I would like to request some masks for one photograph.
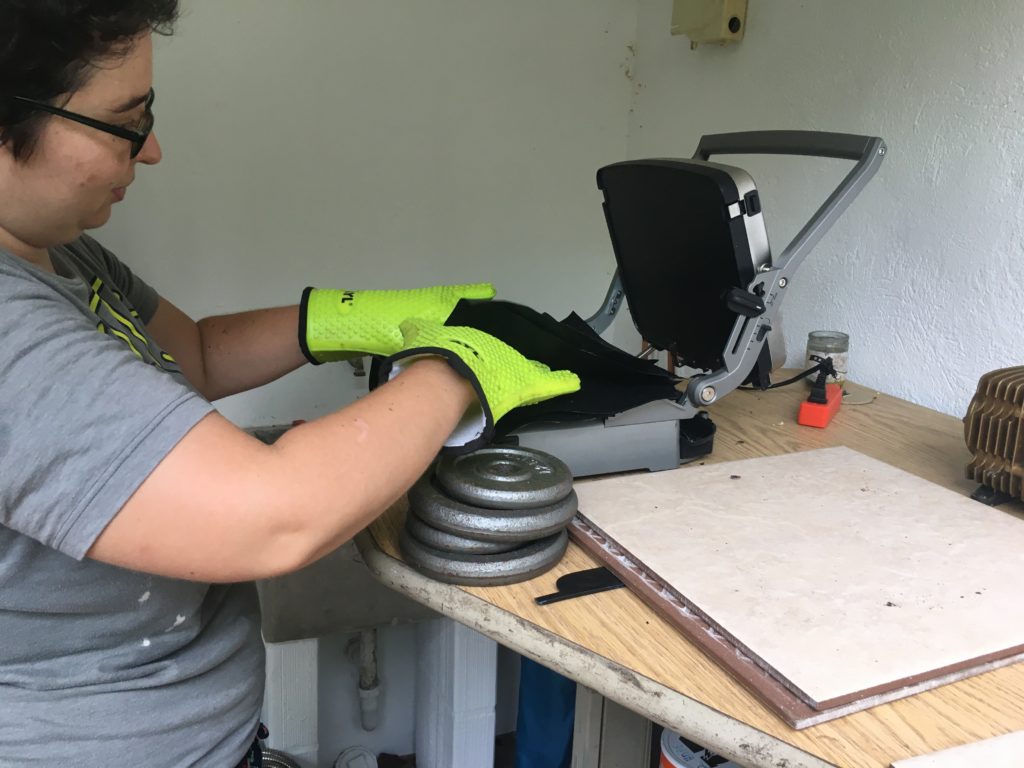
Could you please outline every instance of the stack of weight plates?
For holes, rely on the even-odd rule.
[[[399,543],[406,563],[436,580],[463,585],[502,585],[530,579],[546,571],[560,560],[567,546],[567,526],[577,510],[577,497],[572,487],[572,475],[565,463],[550,454],[520,447],[490,446],[469,454],[442,457],[409,491],[409,515]]]

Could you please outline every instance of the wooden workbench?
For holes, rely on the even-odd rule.
[[[356,539],[369,569],[385,584],[593,689],[608,698],[734,760],[751,767],[840,766],[844,768],[885,768],[893,761],[1024,729],[1024,664],[1014,665],[798,732],[789,727],[626,589],[538,607],[532,598],[554,591],[554,582],[560,575],[599,564],[573,543],[560,564],[543,576],[512,586],[484,588],[452,587],[419,575],[399,560],[395,541],[406,511],[399,503]],[[807,390],[800,384],[768,392],[736,391],[709,410],[718,427],[714,451],[706,463],[844,445],[949,488],[969,494],[975,486],[963,478],[967,458],[961,420],[852,385],[847,403],[825,431],[796,425],[795,408]],[[680,542],[680,552],[695,551],[694,543]],[[1003,507],[1016,515],[1024,508],[1020,504]]]

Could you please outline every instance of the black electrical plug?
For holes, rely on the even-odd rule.
[[[827,404],[826,386],[827,380],[827,375],[823,370],[819,370],[815,380],[812,384],[811,392],[807,399],[810,403]]]
[[[812,385],[811,392],[807,399],[810,403],[827,404],[827,398],[826,385],[828,376],[835,376],[836,372],[831,357],[819,357],[813,355],[811,359],[819,363],[816,378]]]

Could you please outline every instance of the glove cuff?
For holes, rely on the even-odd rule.
[[[371,364],[369,389],[373,390],[394,378],[417,359],[424,357],[441,357],[458,373],[470,382],[477,396],[477,405],[467,410],[462,419],[444,443],[443,451],[455,455],[472,452],[488,444],[493,440],[495,423],[492,412],[477,376],[467,364],[453,351],[439,347],[421,347],[400,352],[386,358],[375,358]]]
[[[320,365],[323,361],[316,358],[309,348],[307,336],[308,310],[309,299],[310,295],[314,289],[313,287],[306,287],[303,291],[300,302],[299,307],[298,338],[299,346],[303,354],[309,362],[315,365]]]

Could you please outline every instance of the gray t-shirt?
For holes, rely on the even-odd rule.
[[[157,464],[212,407],[188,385],[175,362],[150,339],[144,326],[156,310],[157,294],[96,242],[86,237],[50,252],[58,275],[52,275],[0,249],[0,766],[235,766],[255,736],[263,693],[264,660],[256,593],[252,584],[214,585],[158,577],[83,559],[96,538]]]

